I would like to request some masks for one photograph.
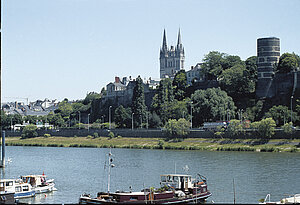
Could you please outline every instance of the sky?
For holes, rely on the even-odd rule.
[[[47,98],[60,101],[66,98],[70,100],[84,99],[88,92],[100,92],[102,88],[114,80],[115,76],[123,77],[128,76],[135,78],[139,75],[144,79],[153,78],[159,79],[159,51],[162,44],[163,30],[166,29],[168,46],[176,45],[179,27],[181,31],[181,38],[185,51],[185,70],[198,63],[211,51],[216,51],[239,56],[244,60],[251,56],[256,55],[256,44],[257,38],[266,37],[280,37],[281,53],[294,52],[300,55],[300,0],[169,0],[22,0],[2,0],[2,72],[1,87],[2,102],[13,101],[23,101],[27,98],[31,101]]]

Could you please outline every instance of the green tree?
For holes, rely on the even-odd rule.
[[[245,62],[247,71],[249,72],[249,77],[251,81],[252,79],[255,83],[257,80],[257,56],[252,56],[248,58],[247,58]]]
[[[174,88],[174,95],[175,99],[182,101],[185,97],[186,90],[187,86],[187,79],[185,70],[179,70],[181,71],[177,72],[172,83]]]
[[[226,130],[229,135],[232,136],[236,137],[244,133],[244,130],[240,120],[232,119],[234,120],[230,120],[230,122],[227,128],[227,130]]]
[[[91,104],[92,101],[96,99],[100,99],[101,97],[99,96],[101,95],[95,92],[89,92],[86,96],[84,100],[83,99],[83,104],[86,105]]]
[[[166,79],[161,80],[156,93],[153,98],[151,106],[151,111],[154,112],[159,116],[162,123],[163,124],[164,124],[168,121],[169,117],[168,118],[170,109],[169,108],[170,104],[174,101],[174,96],[173,91],[172,80],[168,78]]]
[[[289,53],[286,53],[282,54],[279,60],[278,66],[277,68],[279,72],[283,73],[287,73],[293,70],[297,67],[298,67],[298,60],[297,55],[293,53],[294,54]]]
[[[267,119],[263,119],[260,121],[255,122],[251,123],[251,127],[257,131],[258,136],[262,137],[263,138],[270,138],[274,135],[275,131],[276,124],[274,120],[271,118],[265,118]]]
[[[290,113],[290,111],[287,106],[279,105],[277,106],[273,106],[273,107],[269,109],[269,111],[265,113],[265,118],[271,118],[275,121],[277,126],[281,126],[285,124],[285,123],[289,121]]]
[[[139,116],[138,117],[134,117],[134,121],[135,127],[139,125],[142,126],[140,123],[140,118],[142,118],[142,121],[145,121],[146,117],[146,111],[145,98],[144,91],[143,82],[140,76],[138,76],[138,77],[136,80],[136,84],[133,90],[132,104],[131,109],[135,116]]]
[[[131,112],[130,108],[124,108],[121,104],[118,108],[117,107],[115,111],[114,120],[115,122],[117,127],[122,128],[129,128],[131,123]]]
[[[190,122],[185,119],[182,118],[177,121],[176,119],[169,119],[165,126],[166,131],[168,136],[173,138],[174,137],[185,137],[190,131]]]
[[[237,65],[244,66],[245,66],[245,64],[241,59],[239,56],[229,55],[225,54],[222,59],[221,62],[222,70],[225,70]]]
[[[222,70],[222,62],[223,58],[226,54],[225,53],[221,53],[217,51],[212,51],[210,52],[204,56],[202,67],[202,72],[207,75],[207,78],[210,79],[215,79],[221,74]]]
[[[290,121],[289,123],[285,123],[282,127],[284,133],[288,134],[292,134],[294,130],[293,129],[292,124]]]
[[[255,82],[251,80],[250,75],[250,74],[244,65],[239,64],[234,66],[223,71],[219,78],[220,84],[222,89],[226,91],[230,96],[242,95],[251,93],[255,91]]]
[[[37,129],[36,125],[30,124],[28,125],[23,128],[21,137],[22,139],[29,138],[33,138],[38,136]]]
[[[191,97],[191,99],[193,103],[193,126],[195,125],[196,127],[201,125],[202,123],[206,121],[210,121],[225,120],[227,116],[227,114],[231,116],[235,116],[235,112],[236,108],[233,101],[231,97],[227,95],[227,93],[219,88],[210,88],[206,90],[197,90]]]

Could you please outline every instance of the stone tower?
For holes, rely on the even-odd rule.
[[[174,78],[175,74],[181,69],[184,69],[184,62],[185,58],[184,49],[181,40],[180,28],[178,34],[177,46],[176,47],[172,46],[168,49],[166,37],[166,32],[164,28],[162,48],[160,50],[160,78]]]
[[[260,99],[273,97],[275,94],[275,92],[272,85],[274,76],[275,74],[275,66],[278,64],[280,56],[280,39],[275,37],[269,37],[267,38],[261,38],[257,39],[257,62],[258,78],[256,90],[256,96]]]

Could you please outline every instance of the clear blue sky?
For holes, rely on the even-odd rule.
[[[168,46],[176,44],[179,26],[181,30],[182,42],[186,53],[185,70],[202,61],[204,55],[213,50],[240,56],[243,60],[256,54],[256,38],[273,36],[281,38],[281,53],[288,52],[300,53],[300,0],[173,0],[2,0],[2,101],[14,101],[6,97],[16,97],[27,98],[31,101],[45,98],[62,100],[66,97],[71,100],[83,99],[87,92],[93,91],[98,92],[117,76],[136,76],[159,78],[159,50],[162,43],[163,28],[166,28]]]

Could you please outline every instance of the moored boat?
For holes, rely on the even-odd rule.
[[[31,184],[31,185],[33,189],[36,193],[44,193],[58,190],[53,186],[55,186],[54,179],[51,179],[47,180],[47,176],[43,174],[44,175],[25,175],[20,177],[22,181],[26,182],[27,183]]]
[[[270,199],[270,194],[269,194],[265,197],[264,201],[260,204],[300,204],[300,194],[295,194],[295,195],[284,198],[279,201],[274,201],[273,203]]]
[[[13,192],[14,194],[14,198],[17,199],[22,198],[31,197],[35,196],[35,192],[32,188],[32,186],[28,183],[26,183],[19,179],[1,179],[0,182],[0,191],[5,192],[3,193]]]
[[[98,192],[96,197],[93,197],[89,194],[82,194],[79,199],[79,204],[188,204],[186,203],[199,204],[205,202],[206,199],[212,195],[207,187],[207,179],[203,176],[199,174],[197,175],[196,179],[192,179],[192,175],[180,174],[164,174],[160,176],[160,183],[161,187],[157,189],[152,188],[148,189],[144,189],[138,192],[121,192],[119,191],[111,193],[109,190],[110,174],[110,167],[113,167],[111,156],[111,152],[110,151],[109,156],[108,192]]]

